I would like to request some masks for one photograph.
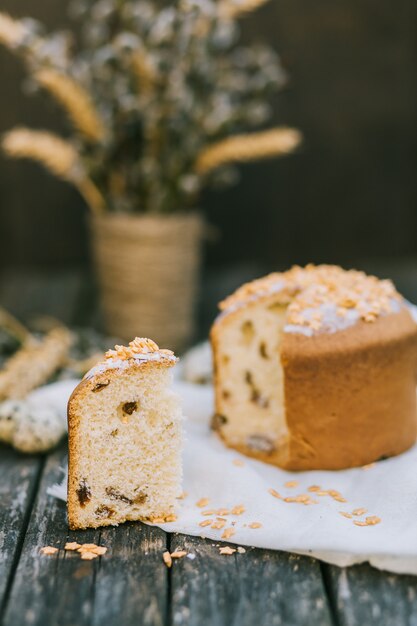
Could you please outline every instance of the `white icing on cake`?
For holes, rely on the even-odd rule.
[[[375,277],[353,270],[346,271],[336,266],[307,266],[306,268],[294,267],[287,272],[272,274],[242,286],[231,296],[220,304],[221,311],[218,320],[248,305],[265,299],[274,301],[276,295],[276,305],[287,306],[287,322],[283,330],[288,333],[298,333],[309,337],[321,333],[333,333],[350,327],[362,320],[367,323],[389,314],[397,313],[407,304],[388,280],[380,280]],[[417,308],[411,312],[417,323]]]
[[[96,365],[87,372],[84,377],[85,379],[89,379],[98,374],[104,373],[106,371],[112,369],[125,369],[130,367],[133,365],[140,365],[149,362],[166,362],[168,361],[174,364],[179,360],[175,355],[165,354],[158,352],[151,352],[147,353],[139,353],[134,355],[128,359],[115,359],[111,358],[101,362]]]

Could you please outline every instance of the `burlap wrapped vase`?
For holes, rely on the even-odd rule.
[[[194,311],[200,270],[201,244],[203,233],[203,220],[199,213],[178,213],[166,216],[111,214],[93,217],[91,222],[93,254],[101,292],[101,298],[107,332],[126,340],[138,336],[150,337],[162,347],[180,351],[187,347],[194,333]]]

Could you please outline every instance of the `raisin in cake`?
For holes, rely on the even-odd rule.
[[[318,469],[340,469],[362,465],[400,453],[412,446],[416,438],[416,385],[417,327],[409,306],[390,283],[356,271],[345,271],[335,266],[310,266],[305,268],[295,267],[285,273],[276,273],[244,285],[220,305],[222,312],[214,324],[211,335],[215,368],[216,414],[212,424],[227,445],[246,454],[291,470]]]
[[[136,338],[128,347],[120,346],[107,352],[105,360],[89,371],[70,397],[68,408],[69,446],[68,516],[71,529],[115,525],[128,520],[149,519],[170,519],[174,511],[176,500],[181,492],[182,413],[179,398],[171,389],[172,371],[177,359],[171,351],[160,349],[152,340]]]

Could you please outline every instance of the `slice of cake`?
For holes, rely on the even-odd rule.
[[[288,469],[339,469],[366,464],[402,452],[414,444],[416,436],[417,325],[410,312],[410,307],[389,281],[382,281],[358,271],[346,271],[334,266],[309,266],[305,268],[295,267],[286,272],[273,274],[243,286],[220,305],[222,312],[214,324],[211,335],[214,358],[216,401],[216,413],[212,425],[227,445],[251,456]]]
[[[128,520],[159,520],[172,518],[177,498],[181,492],[182,414],[179,397],[172,391],[172,368],[178,360],[171,351],[161,349],[150,339],[136,338],[128,347],[118,346],[107,352],[105,360],[89,371],[73,393],[68,405],[69,449],[68,514],[70,529],[115,525]]]

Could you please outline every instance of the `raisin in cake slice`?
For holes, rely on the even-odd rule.
[[[173,514],[177,498],[181,492],[182,413],[179,397],[172,391],[172,368],[178,360],[171,351],[161,349],[150,339],[136,338],[128,347],[120,346],[108,351],[104,360],[89,371],[73,393],[68,405],[69,449],[68,513],[70,528],[75,529],[119,524],[128,520],[145,520],[166,519]]]

